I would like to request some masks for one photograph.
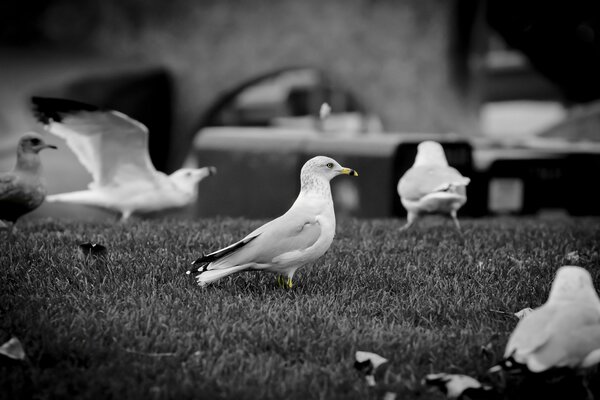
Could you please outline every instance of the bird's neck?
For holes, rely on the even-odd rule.
[[[328,179],[318,176],[301,175],[301,185],[300,196],[317,196],[327,198],[331,198],[331,192],[330,183]]]
[[[17,162],[14,170],[19,171],[28,172],[36,174],[40,172],[42,168],[40,158],[37,153],[31,153],[27,152],[27,153],[19,151],[17,154]]]

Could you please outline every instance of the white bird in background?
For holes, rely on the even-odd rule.
[[[437,373],[435,374],[428,374],[423,380],[423,384],[437,387],[445,394],[448,399],[459,399],[463,398],[478,399],[494,398],[497,394],[495,390],[492,386],[482,384],[476,379],[466,375],[458,374]]]
[[[285,214],[269,222],[255,230],[241,240],[229,246],[199,258],[192,264],[199,266],[197,280],[199,285],[204,286],[234,273],[246,270],[258,270],[272,272],[278,274],[278,283],[291,288],[293,275],[298,268],[321,257],[329,248],[334,238],[336,222],[329,180],[341,174],[358,176],[356,171],[343,167],[333,159],[320,155],[307,161],[302,168],[300,176],[301,190],[295,202]],[[284,283],[282,276],[288,277]]]
[[[11,230],[18,218],[40,206],[46,197],[46,188],[41,175],[42,171],[42,166],[40,157],[38,153],[42,150],[48,148],[57,149],[54,145],[46,144],[41,136],[35,133],[29,133],[20,138],[17,150],[17,159],[16,164],[12,171],[4,173],[0,173],[0,221],[7,221],[11,223]]]
[[[449,166],[443,149],[439,143],[432,141],[424,141],[418,145],[416,158],[414,163],[399,180],[397,188],[402,204],[407,211],[407,222],[400,230],[408,229],[422,214],[449,214],[453,220],[459,232],[460,226],[457,216],[457,210],[464,205],[467,199],[466,194],[466,187],[471,180],[461,175],[455,168]]]
[[[117,211],[121,214],[122,220],[126,220],[135,212],[152,212],[189,205],[197,199],[197,184],[206,177],[217,172],[215,167],[207,167],[195,169],[182,168],[169,175],[157,171],[151,162],[148,151],[148,130],[143,124],[117,111],[100,109],[91,105],[70,100],[37,97],[33,97],[32,101],[35,115],[48,131],[64,139],[93,179],[86,190],[50,195],[46,198],[50,202],[74,203],[95,206]]]
[[[524,367],[531,372],[536,373],[562,367],[577,369],[590,367],[600,362],[600,300],[594,288],[591,276],[585,269],[575,266],[562,266],[557,272],[547,302],[520,320],[509,338],[504,355],[504,359],[499,365],[492,367],[489,371],[508,370],[518,370]]]

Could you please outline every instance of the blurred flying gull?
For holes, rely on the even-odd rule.
[[[461,175],[455,168],[449,166],[443,149],[439,143],[432,141],[424,141],[418,145],[416,158],[412,167],[408,169],[400,179],[397,188],[402,204],[407,211],[407,222],[401,229],[408,229],[422,214],[449,214],[453,220],[458,230],[461,231],[457,216],[457,211],[466,201],[466,187],[471,180]]]
[[[16,164],[12,171],[4,173],[0,173],[0,219],[11,223],[11,229],[18,218],[40,206],[46,196],[46,188],[41,175],[42,169],[41,160],[38,152],[46,148],[57,149],[54,145],[46,144],[41,136],[35,133],[28,133],[19,139],[17,151],[17,159]]]
[[[600,300],[595,290],[589,272],[578,266],[562,266],[557,272],[547,302],[520,320],[510,336],[506,346],[503,361],[489,371],[507,370],[513,372],[526,371],[537,373],[560,368],[578,369],[590,367],[600,362]]]
[[[35,115],[48,131],[64,139],[93,179],[86,190],[51,195],[47,196],[47,201],[85,204],[118,211],[121,215],[122,220],[126,220],[135,212],[151,212],[180,207],[193,203],[197,197],[197,183],[206,177],[217,172],[213,166],[196,169],[182,168],[169,175],[157,171],[151,162],[148,151],[148,130],[143,124],[117,111],[100,109],[95,106],[71,100],[50,98],[33,97],[32,102]]]
[[[201,257],[192,264],[198,267],[197,282],[201,287],[237,272],[248,270],[262,270],[278,274],[278,283],[291,288],[293,284],[292,279],[296,270],[305,264],[314,261],[326,252],[333,241],[336,223],[329,180],[341,174],[358,176],[356,171],[343,167],[333,159],[321,155],[307,161],[301,169],[301,190],[295,202],[285,214],[260,227],[241,240],[227,247]]]

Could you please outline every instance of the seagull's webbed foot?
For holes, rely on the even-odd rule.
[[[287,279],[283,276],[282,275],[278,275],[276,279],[277,281],[278,287],[289,288],[287,289],[292,289],[293,285],[293,282],[291,277],[288,277]]]
[[[402,232],[408,230],[413,224],[417,218],[417,214],[409,211],[407,214],[407,221],[405,225],[404,225],[400,228],[400,232]]]

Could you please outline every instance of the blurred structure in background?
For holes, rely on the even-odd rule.
[[[67,0],[10,0],[0,3],[0,54],[3,72],[0,81],[0,170],[8,168],[18,135],[34,126],[27,104],[30,95],[67,97],[119,110],[145,123],[150,129],[150,153],[156,167],[169,173],[195,157],[202,157],[201,164],[212,163],[211,156],[238,166],[245,164],[264,181],[276,182],[269,159],[295,177],[305,157],[324,151],[361,171],[361,179],[374,180],[373,187],[344,187],[347,214],[365,216],[403,215],[393,180],[402,175],[419,141],[434,137],[444,143],[448,154],[455,147],[471,150],[456,159],[458,170],[473,179],[463,215],[480,215],[490,212],[530,213],[546,208],[562,208],[574,213],[600,213],[600,199],[572,183],[583,172],[597,167],[598,148],[588,143],[600,141],[600,78],[600,17],[598,1],[434,0],[269,1],[261,0],[248,2],[175,0],[170,2]],[[199,205],[197,215],[273,216],[288,207],[286,194],[278,200],[266,198],[264,208],[240,208],[238,196],[227,189],[233,183],[217,162],[220,175],[206,185],[220,197]],[[65,145],[62,152],[46,162],[50,193],[78,189],[88,180],[72,155],[65,157]],[[546,196],[556,187],[578,191],[590,204],[578,207],[569,196]],[[332,104],[333,114],[323,122],[316,118],[321,102]],[[369,203],[376,189],[385,203]],[[277,188],[287,193],[298,188]]]

